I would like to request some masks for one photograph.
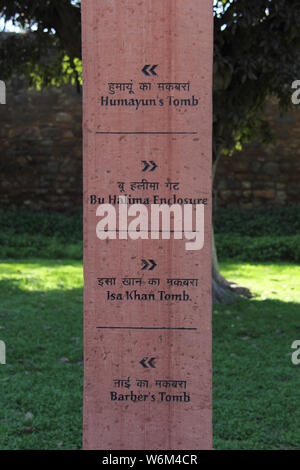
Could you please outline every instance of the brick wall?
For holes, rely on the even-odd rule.
[[[7,105],[0,105],[0,128],[1,146],[0,169],[0,207],[9,209],[22,208],[68,211],[80,208],[82,204],[82,166],[81,97],[73,87],[54,88],[40,92],[28,90],[25,81],[15,78],[7,87]],[[248,208],[269,205],[275,206],[300,202],[300,106],[284,117],[279,116],[277,108],[274,103],[267,109],[277,141],[265,148],[258,143],[253,143],[232,157],[223,157],[219,164],[216,177],[215,199],[219,206]]]
[[[20,207],[34,209],[46,208],[53,210],[72,210],[80,207],[82,200],[82,144],[81,97],[73,87],[53,88],[42,92],[30,91],[22,80],[15,78],[7,88],[7,105],[0,105],[0,130],[1,146],[0,169],[0,208],[16,208]]]
[[[280,206],[288,204],[300,204],[300,105],[287,114],[281,117],[276,104],[269,104],[267,114],[275,139],[270,145],[264,147],[258,142],[245,146],[242,151],[235,154],[231,157],[222,157],[217,168],[215,197],[218,206],[247,208],[268,206]]]

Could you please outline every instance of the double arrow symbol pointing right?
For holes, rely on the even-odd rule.
[[[152,260],[147,260],[149,261],[143,260],[142,261],[142,266],[143,264],[142,270],[151,270],[151,271],[158,265]]]
[[[144,167],[142,171],[145,172],[148,170],[151,171],[149,172],[153,172],[158,166],[155,162],[151,161],[150,162],[144,161],[141,162],[144,164]],[[149,169],[151,166],[153,167],[149,170]]]

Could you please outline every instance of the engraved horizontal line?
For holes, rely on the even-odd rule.
[[[150,131],[132,132],[116,132],[118,131],[110,132],[106,131],[108,132],[97,131],[96,134],[100,134],[105,135],[105,134],[109,135],[196,135],[199,133],[195,132],[167,132],[157,131],[159,132],[154,131]]]
[[[197,331],[197,328],[188,328],[180,327],[176,328],[168,327],[134,327],[108,326],[99,326],[95,328],[98,329],[117,329],[122,330],[120,329],[129,330],[164,330],[191,331]]]
[[[183,233],[183,231],[181,230],[131,230],[109,229],[103,231],[104,233],[109,232],[115,232],[122,233],[120,232],[137,233]],[[185,229],[184,233],[200,233],[200,231],[186,230]]]

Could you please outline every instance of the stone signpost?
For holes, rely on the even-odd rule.
[[[84,248],[85,318],[84,449],[144,449],[185,450],[212,449],[211,370],[211,182],[213,17],[211,0],[82,0],[84,88]]]

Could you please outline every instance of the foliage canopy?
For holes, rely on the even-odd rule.
[[[293,81],[300,78],[300,0],[214,0],[214,8],[214,129],[214,161],[223,153],[229,154],[236,148],[240,148],[243,143],[254,138],[267,139],[269,135],[268,127],[263,118],[265,105],[271,96],[277,97],[281,106],[285,107],[291,104],[291,85]],[[24,73],[37,86],[58,85],[68,82],[81,84],[81,33],[80,0],[0,0],[0,17],[24,29],[24,34],[0,34],[0,55],[2,79],[6,79],[14,73]]]

